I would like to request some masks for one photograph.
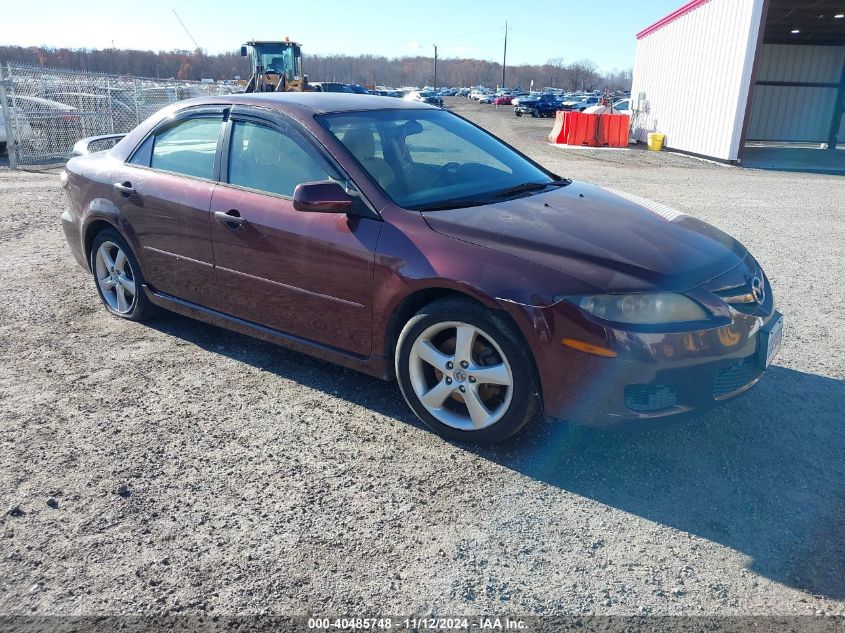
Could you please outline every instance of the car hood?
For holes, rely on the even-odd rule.
[[[574,182],[567,186],[496,204],[455,209],[421,212],[431,229],[438,233],[509,254],[561,272],[592,286],[592,290],[609,292],[663,290],[682,291],[691,289],[740,264],[747,251],[738,241],[704,222],[649,200],[583,183]]]

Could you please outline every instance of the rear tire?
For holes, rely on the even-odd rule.
[[[148,299],[145,290],[145,281],[138,262],[125,239],[115,229],[104,229],[96,235],[92,244],[89,263],[97,292],[107,311],[118,317],[134,321],[144,321],[155,316],[159,310]]]
[[[422,308],[404,327],[399,337],[395,357],[395,371],[404,398],[417,417],[438,434],[451,439],[479,443],[493,443],[503,441],[520,431],[537,413],[540,403],[533,365],[518,335],[508,323],[493,311],[467,300],[449,298],[436,301]]]

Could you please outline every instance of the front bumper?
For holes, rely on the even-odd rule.
[[[539,373],[546,416],[592,426],[606,426],[638,420],[646,421],[707,410],[739,395],[753,386],[765,371],[767,332],[781,316],[770,303],[755,314],[735,313],[716,327],[693,331],[647,332],[616,329],[596,323],[565,302],[542,308],[522,306],[522,318],[528,317],[535,338],[530,342]],[[617,355],[610,359],[575,350],[560,343],[565,338],[580,340],[612,350]]]

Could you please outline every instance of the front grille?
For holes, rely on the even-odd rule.
[[[717,371],[714,381],[713,398],[718,399],[734,392],[746,386],[757,378],[761,373],[756,356],[750,356],[734,364]]]
[[[739,312],[746,314],[755,314],[761,307],[753,293],[752,278],[756,276],[763,281],[764,287],[768,290],[764,273],[757,263],[751,259],[747,271],[742,279],[737,279],[736,275],[740,272],[737,267],[724,276],[719,280],[714,280],[716,283],[710,286],[710,290]],[[725,285],[718,285],[720,280],[728,283]],[[768,296],[763,303],[768,303]]]
[[[737,311],[748,314],[753,313],[759,304],[753,294],[750,279],[744,283],[744,284],[714,291],[714,293],[720,297]]]
[[[630,384],[625,387],[624,392],[625,405],[632,411],[643,413],[654,412],[672,408],[677,404],[677,396],[675,386],[666,384]]]

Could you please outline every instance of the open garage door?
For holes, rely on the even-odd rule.
[[[842,115],[841,85],[845,58],[845,46],[778,44],[764,44],[755,87],[747,139],[754,141],[772,141],[814,143],[829,143],[834,120],[841,125]],[[839,136],[839,124],[834,131]]]
[[[743,155],[742,162],[745,166],[841,173],[845,173],[845,151],[834,151],[845,144],[845,5],[840,0],[767,0],[765,7],[752,78],[751,97],[746,112]]]

